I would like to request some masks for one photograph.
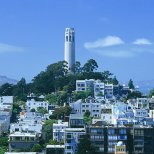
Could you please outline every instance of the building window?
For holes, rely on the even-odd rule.
[[[74,42],[74,36],[72,36],[72,42]]]
[[[69,37],[69,42],[73,41],[72,40],[72,37],[70,35]]]
[[[68,42],[68,36],[66,36],[66,42]]]

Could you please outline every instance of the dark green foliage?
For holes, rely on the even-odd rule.
[[[55,140],[50,139],[49,142],[50,145],[58,145],[60,143]]]
[[[84,72],[93,72],[97,70],[98,66],[96,61],[92,59],[91,59],[87,61],[88,62],[84,64],[83,69]]]
[[[135,89],[134,84],[132,79],[130,79],[128,83],[129,89]]]
[[[13,94],[13,85],[8,83],[3,84],[0,88],[0,95],[5,96],[12,96]]]
[[[21,109],[19,106],[19,105],[16,101],[13,105],[12,116],[11,117],[11,121],[12,123],[17,121],[17,115],[20,113]]]
[[[35,112],[36,111],[33,107],[30,111],[31,112]]]
[[[8,137],[0,137],[0,147],[4,146],[8,146]]]
[[[82,91],[80,92],[74,92],[73,95],[73,99],[76,100],[81,99],[85,99],[89,96],[92,96],[92,93],[89,91],[86,92]]]
[[[53,115],[56,119],[60,119],[64,120],[65,116],[69,116],[72,110],[71,107],[67,106],[64,107],[56,108],[54,112],[53,111]]]
[[[92,144],[88,135],[86,135],[82,138],[84,139],[81,139],[78,145],[77,152],[76,154],[96,154],[96,150],[94,146]]]
[[[4,132],[0,138],[0,154],[3,154],[7,151],[8,147],[8,138],[6,133],[5,134]]]
[[[53,120],[49,119],[51,120],[46,120],[44,125],[43,126],[43,132],[42,130],[43,134],[44,137],[43,138],[45,142],[47,142],[52,138],[53,128],[52,130],[53,126],[53,123],[57,122],[55,121],[57,120]]]
[[[77,60],[74,66],[75,74],[80,74],[82,71],[81,63],[78,61]]]
[[[84,120],[87,125],[90,125],[92,121],[92,117],[90,115],[90,111],[89,110],[85,110],[87,111],[85,112],[83,118],[84,116]]]
[[[42,146],[39,144],[35,144],[32,149],[32,152],[41,152],[42,150]]]
[[[44,114],[49,112],[44,108],[42,107],[38,107],[37,110],[38,112]]]
[[[116,77],[115,75],[112,80],[113,85],[118,85],[119,83],[119,82]]]
[[[67,74],[67,63],[64,61],[59,61],[59,62],[49,65],[45,71],[43,71],[35,77],[34,77],[33,81],[34,89],[36,93],[45,93],[45,94],[60,90],[62,90],[62,89],[65,84],[65,74]]]
[[[154,89],[152,89],[149,93],[149,97],[150,97],[154,96]]]
[[[49,104],[58,104],[58,98],[57,94],[49,94],[45,96],[45,100],[49,102]]]
[[[85,114],[84,112],[84,117],[89,117],[90,115],[90,111],[88,110],[86,110]]]
[[[6,152],[6,148],[2,147],[0,147],[0,154],[4,154]]]
[[[18,100],[26,101],[26,96],[27,98],[26,92],[27,94],[27,88],[26,81],[23,77],[14,87],[13,91],[13,95],[17,97]]]
[[[142,93],[139,91],[132,91],[134,92],[129,92],[127,98],[128,99],[132,99],[141,98],[142,97]]]

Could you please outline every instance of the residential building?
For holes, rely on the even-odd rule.
[[[126,145],[127,143],[128,136],[127,133],[128,129],[127,128],[123,126],[123,127],[108,126],[100,125],[92,125],[94,126],[90,126],[87,131],[90,137],[90,139],[92,143],[95,147],[98,153],[103,154],[114,154],[115,150],[115,146],[119,141],[123,141]]]
[[[48,111],[48,102],[44,101],[35,101],[35,99],[29,99],[31,100],[27,100],[26,105],[26,111],[29,112],[30,112],[31,109],[35,109],[36,112],[39,107],[42,107]]]
[[[101,105],[101,117],[102,121],[106,122],[108,124],[112,124],[112,106],[108,103]]]
[[[57,123],[53,123],[53,140],[57,140],[55,141],[60,142],[64,141],[64,129],[68,127],[68,122],[63,122],[62,120],[58,120],[58,122]]]
[[[64,140],[65,150],[65,154],[75,154],[75,153],[77,150],[77,146],[80,140],[80,138],[81,140],[86,133],[85,130],[85,128],[66,128],[64,132]]]
[[[13,105],[13,96],[1,96],[0,99],[0,111],[4,111],[9,112],[9,113],[11,117]]]
[[[70,114],[69,121],[69,127],[72,128],[84,128],[85,126],[85,122],[83,116],[84,115],[78,114]]]
[[[97,100],[93,98],[89,96],[89,97],[84,100],[79,100],[75,102],[71,103],[70,104],[70,108],[71,106],[74,112],[75,113],[79,114],[84,115],[85,112],[88,111],[89,111],[92,117],[100,117],[101,111],[101,103],[97,101],[95,101]]]
[[[100,80],[96,80],[94,83],[94,95],[95,97],[99,96],[104,97],[105,91],[105,83],[101,82]]]
[[[17,150],[31,150],[34,145],[38,143],[39,143],[39,136],[35,133],[29,133],[17,132],[13,132],[15,133],[11,133],[9,136],[9,152],[11,152]]]
[[[12,105],[13,107],[13,96],[0,96],[0,104],[7,105]]]
[[[113,84],[105,84],[105,89],[104,87],[105,90],[104,95],[105,93],[105,98],[108,99],[112,99],[113,97],[113,90],[114,88]]]
[[[84,80],[76,80],[76,89],[77,93],[79,91],[85,91],[83,92],[89,91],[93,92],[94,90],[94,84],[95,80],[93,79],[88,79],[90,80],[86,79]]]
[[[104,141],[105,135],[105,131],[104,127],[95,127],[91,126],[88,131],[90,138],[90,140],[95,147],[97,152],[101,153],[105,153],[105,139]]]
[[[132,143],[133,147],[133,154],[153,154],[154,152],[154,128],[147,126],[146,127],[142,126],[136,126],[132,128],[130,133],[132,137],[131,138],[133,139],[130,141],[134,143]]]

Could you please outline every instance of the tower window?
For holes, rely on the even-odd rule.
[[[71,36],[69,36],[69,42],[73,41],[72,40]]]
[[[72,40],[74,43],[74,36],[72,36]]]
[[[68,36],[66,36],[66,40],[68,43]]]

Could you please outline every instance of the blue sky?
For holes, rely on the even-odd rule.
[[[94,58],[98,63],[100,72],[101,70],[109,70],[116,75],[120,82],[127,81],[131,78],[136,81],[147,80],[154,79],[154,74],[153,70],[154,62],[154,11],[153,7],[154,5],[154,0],[75,0],[77,1],[69,0],[1,0],[0,3],[0,75],[5,75],[11,78],[19,79],[24,76],[29,81],[41,71],[45,69],[47,65],[63,59],[64,43],[64,32],[66,27],[74,27],[76,34],[76,60],[81,62],[83,64],[89,59]]]

